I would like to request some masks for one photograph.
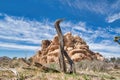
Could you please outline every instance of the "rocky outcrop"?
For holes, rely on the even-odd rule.
[[[80,61],[84,59],[93,60],[93,59],[102,60],[100,61],[104,60],[103,56],[98,53],[95,53],[89,49],[89,47],[83,39],[78,36],[74,36],[69,32],[65,34],[64,37],[64,41],[65,43],[64,48],[67,52],[69,56],[70,56],[72,60],[76,62]],[[57,35],[52,39],[54,40],[44,40],[42,41],[42,45],[41,50],[40,50],[31,58],[33,62],[46,63],[54,62],[58,62],[59,50],[59,44],[58,37]]]

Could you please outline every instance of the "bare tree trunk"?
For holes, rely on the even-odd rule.
[[[58,36],[60,45],[59,46],[60,51],[59,58],[59,62],[61,70],[61,71],[66,73],[66,65],[64,57],[64,50],[63,52],[64,48],[64,42],[63,37],[59,24],[62,20],[59,20],[55,22],[55,26]]]
[[[67,59],[70,66],[69,73],[76,73],[75,64],[74,63],[68,55],[66,51],[64,49],[64,54]]]
[[[55,27],[58,35],[60,46],[59,45],[60,50],[60,54],[59,59],[60,68],[61,68],[63,72],[66,72],[66,64],[64,59],[64,55],[68,61],[69,65],[70,63],[70,68],[69,72],[72,73],[76,73],[75,68],[75,67],[74,63],[68,55],[66,51],[64,49],[64,39],[62,33],[62,32],[59,25],[62,20],[63,22],[63,19],[60,19],[55,22]]]

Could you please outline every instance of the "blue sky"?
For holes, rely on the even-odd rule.
[[[36,51],[40,49],[41,40],[45,39],[49,39],[51,40],[56,33],[55,29],[54,28],[54,24],[55,20],[61,18],[65,18],[65,20],[61,25],[61,26],[63,33],[70,32],[74,33],[73,34],[73,35],[77,35],[81,37],[86,41],[89,46],[89,48],[95,52],[100,52],[103,56],[108,57],[114,56],[115,57],[120,57],[120,45],[119,45],[113,41],[114,37],[116,36],[120,36],[120,0],[90,0],[92,1],[86,0],[0,0],[0,56],[4,56],[15,57],[15,56],[20,57],[25,57],[25,56],[29,57],[35,54]]]

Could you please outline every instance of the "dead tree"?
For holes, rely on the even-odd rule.
[[[60,19],[55,22],[55,27],[58,35],[59,43],[60,54],[59,55],[59,60],[60,68],[62,72],[66,73],[66,65],[64,57],[65,56],[68,61],[68,62],[70,66],[69,72],[72,73],[76,73],[75,68],[75,67],[74,63],[68,55],[66,51],[64,49],[64,38],[62,32],[60,28],[60,25],[59,25],[62,20],[63,22],[63,19]]]

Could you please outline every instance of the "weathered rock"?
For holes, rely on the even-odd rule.
[[[92,60],[94,59],[103,61],[104,59],[104,58],[101,54],[97,53],[95,53],[89,49],[89,47],[83,39],[78,36],[71,36],[73,35],[69,32],[64,35],[64,40],[65,44],[64,47],[68,54],[71,58],[72,60],[77,62],[82,60],[85,59]],[[32,57],[33,61],[33,62],[46,63],[54,62],[58,62],[59,50],[59,45],[58,36],[56,35],[51,42],[51,40],[43,40],[42,42],[42,46],[41,50],[40,50],[35,54],[36,55]]]

